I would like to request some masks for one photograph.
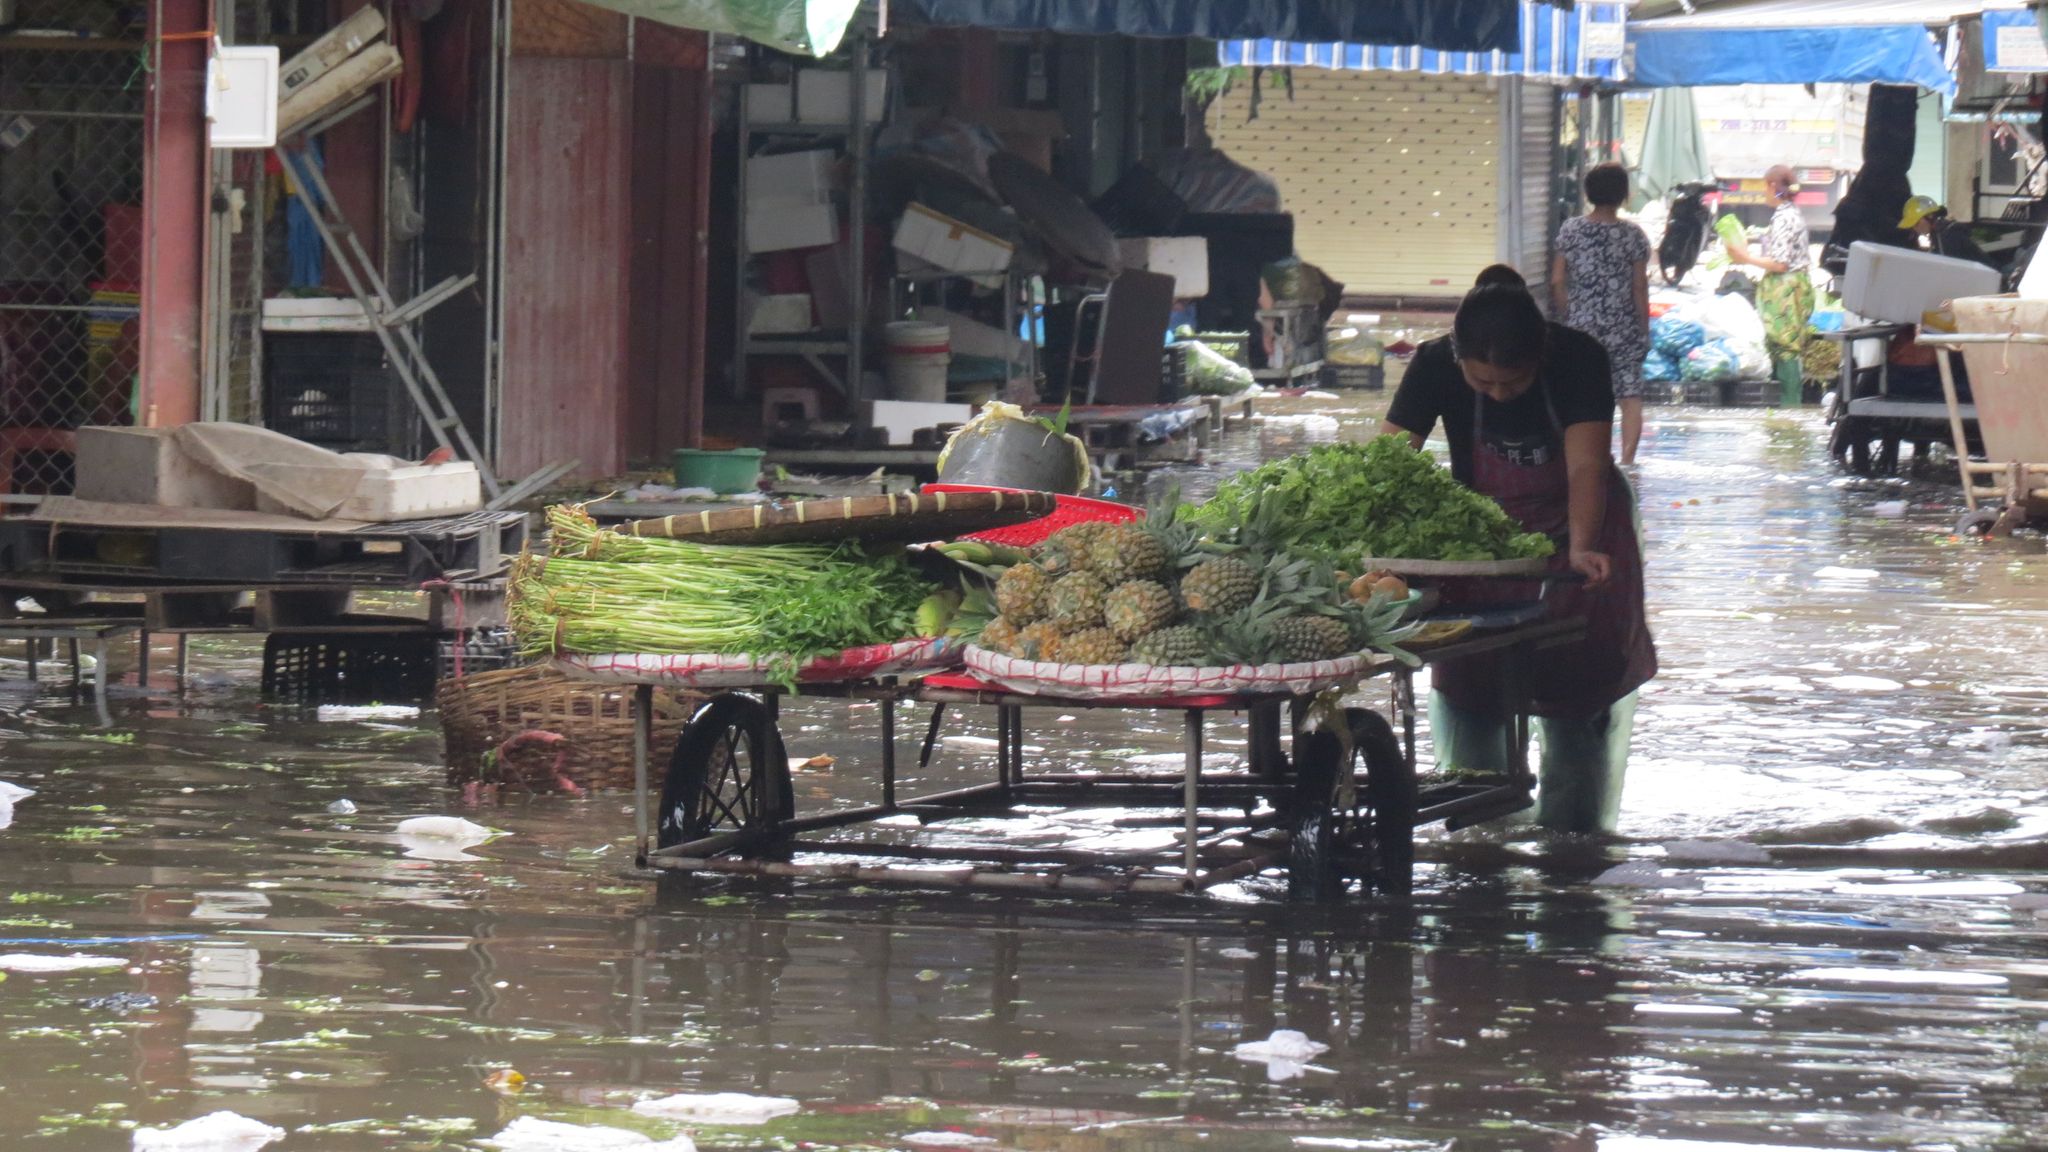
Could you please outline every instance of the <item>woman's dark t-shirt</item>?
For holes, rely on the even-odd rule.
[[[1509,459],[1527,465],[1541,465],[1563,450],[1561,439],[1555,432],[1545,402],[1546,393],[1560,427],[1589,422],[1612,422],[1615,405],[1607,353],[1595,338],[1565,325],[1551,323],[1545,358],[1536,384],[1514,400],[1502,405],[1482,397],[1467,384],[1446,337],[1420,345],[1398,388],[1385,419],[1408,432],[1428,436],[1440,421],[1451,450],[1453,473],[1462,483],[1472,483],[1474,412],[1481,407],[1485,440]]]

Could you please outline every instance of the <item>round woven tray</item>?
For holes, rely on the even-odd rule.
[[[1222,667],[1165,667],[1139,664],[1077,665],[1024,660],[970,645],[964,652],[964,664],[973,674],[1015,692],[1066,699],[1153,699],[1182,696],[1304,696],[1353,685],[1372,669],[1371,659],[1355,654],[1334,660],[1291,664],[1245,665]]]
[[[768,687],[777,683],[777,671],[773,659],[746,655],[625,653],[607,654],[564,654],[557,656],[553,667],[574,678],[618,684],[654,684],[696,689]],[[926,638],[846,650],[834,656],[816,658],[796,671],[797,684],[845,683],[934,672],[955,663],[955,650],[944,638]]]
[[[1457,561],[1367,557],[1357,562],[1363,571],[1384,571],[1403,576],[1470,577],[1534,577],[1543,575],[1548,570],[1549,560],[1545,558],[1481,561]]]
[[[711,544],[749,545],[850,540],[881,542],[931,542],[1017,524],[1052,514],[1057,502],[1050,493],[1007,491],[905,493],[809,501],[780,506],[760,504],[631,522],[617,529],[623,535],[682,539]]]

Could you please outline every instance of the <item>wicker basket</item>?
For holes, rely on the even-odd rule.
[[[436,694],[442,722],[449,782],[462,785],[473,781],[552,790],[557,773],[585,789],[630,789],[633,784],[633,747],[632,688],[573,679],[545,665],[491,670],[441,681]],[[690,693],[656,690],[652,761],[657,775],[702,697]],[[522,740],[500,754],[501,747],[524,732],[549,732],[560,739]]]

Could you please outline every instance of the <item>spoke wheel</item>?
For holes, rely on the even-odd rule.
[[[1298,734],[1295,743],[1296,774],[1288,874],[1290,900],[1318,902],[1338,898],[1352,876],[1365,880],[1373,890],[1400,895],[1412,890],[1413,834],[1417,804],[1416,783],[1391,724],[1380,714],[1366,709],[1346,709],[1343,716],[1349,731],[1349,756],[1337,734],[1325,731]],[[1346,784],[1352,788],[1348,807],[1344,796]]]
[[[713,699],[702,708],[680,736],[671,758],[658,811],[657,844],[665,848],[723,832],[770,832],[793,815],[794,805],[787,758],[774,716],[760,700],[731,693]]]

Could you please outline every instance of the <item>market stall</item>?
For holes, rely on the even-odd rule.
[[[1497,506],[1461,487],[1433,462],[1390,437],[1371,445],[1332,445],[1238,476],[1199,508],[1164,493],[1144,516],[1126,505],[996,490],[929,489],[916,495],[734,510],[599,529],[573,509],[555,509],[550,555],[528,557],[516,576],[512,615],[529,649],[574,677],[631,687],[639,700],[634,769],[639,859],[651,869],[1075,892],[1193,892],[1277,869],[1297,898],[1327,898],[1356,878],[1390,891],[1406,889],[1414,827],[1435,820],[1458,826],[1527,808],[1534,779],[1519,756],[1500,777],[1420,781],[1415,770],[1413,671],[1429,663],[1487,654],[1506,661],[1503,707],[1516,714],[1542,652],[1582,637],[1582,621],[1551,618],[1544,602],[1555,579],[1548,539],[1520,533]],[[776,707],[790,693],[867,701],[881,709],[880,803],[799,815]],[[1183,714],[1185,738],[1180,772],[1057,773],[1026,769],[1024,715],[1041,708],[1169,710]],[[1053,806],[1166,810],[1134,820],[1161,831],[1155,843],[1109,851],[892,833],[904,816],[924,826],[959,818],[986,820]],[[925,795],[898,795],[897,711],[907,703],[933,706],[923,745],[928,760],[949,708],[993,707],[998,731],[993,780]],[[1204,728],[1212,712],[1244,717],[1250,750],[1242,772],[1204,768]],[[667,755],[653,743],[654,693],[663,687],[710,694]],[[1364,682],[1391,679],[1393,718],[1342,702]],[[903,548],[898,541],[951,538],[953,543]]]

